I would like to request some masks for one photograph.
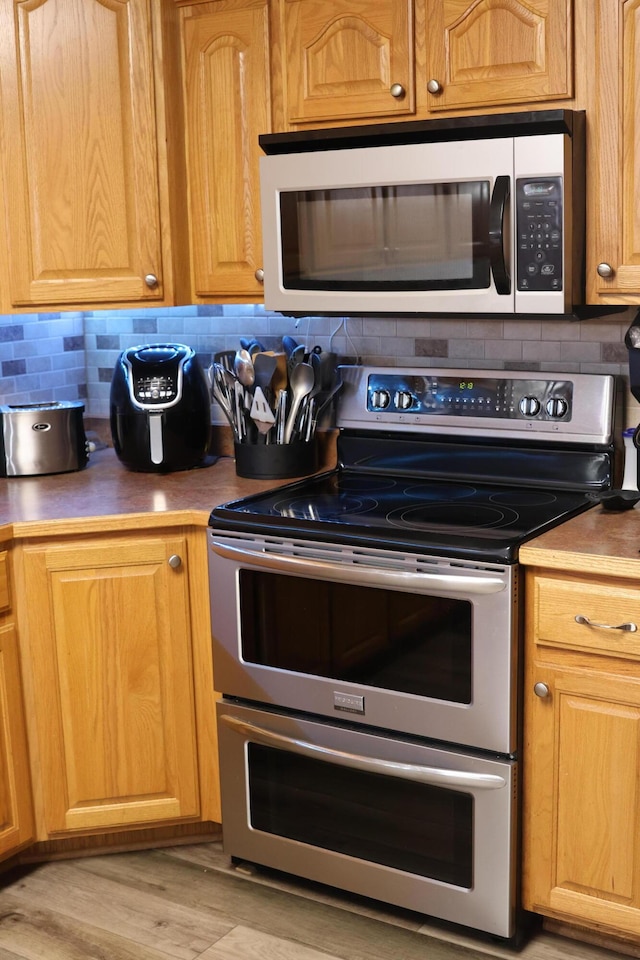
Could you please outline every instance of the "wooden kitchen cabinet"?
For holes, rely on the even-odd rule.
[[[590,31],[596,41],[596,54],[590,79],[592,84],[588,100],[589,162],[588,169],[588,221],[591,225],[587,264],[587,291],[589,302],[605,304],[640,304],[640,208],[637,201],[640,178],[640,151],[637,146],[640,135],[640,0],[594,0],[588,5],[591,18]]]
[[[9,552],[5,549],[0,549],[0,859],[4,859],[16,853],[31,842],[34,836],[33,810],[29,769],[29,758],[26,734],[17,634],[13,617],[9,572]]]
[[[638,631],[611,629],[625,623],[640,626],[640,581],[528,569],[526,575],[526,646],[524,744],[524,863],[523,900],[525,908],[570,924],[636,940],[640,937],[640,796],[637,787],[640,770],[640,644]],[[587,617],[593,624],[577,623],[576,617]]]
[[[496,3],[492,0],[426,0],[426,28],[427,76],[418,80],[421,91],[423,82],[427,91],[427,110],[432,111],[465,109],[478,107],[491,108],[497,105],[538,103],[573,96],[573,65],[572,0],[511,0],[507,3]]]
[[[191,3],[179,6],[183,64],[183,81],[192,276],[193,299],[256,300],[262,299],[262,241],[259,186],[259,134],[272,132],[271,106],[269,5],[266,0],[219,0],[209,3]]]
[[[20,631],[29,725],[38,841],[174,822],[220,820],[207,581],[206,543],[203,531],[180,528],[19,543],[20,595],[30,599],[21,612]]]
[[[160,7],[150,0],[0,0],[0,119],[3,133],[0,157],[4,207],[4,237],[5,308],[136,303],[140,304],[171,303],[172,287],[167,188],[166,132],[163,126],[162,55],[153,42]]]
[[[409,0],[381,0],[375,4],[362,0],[336,0],[329,5],[321,0],[280,0],[278,7],[280,13],[283,49],[286,118],[290,125],[412,115],[415,108],[414,83],[414,38],[413,3]]]

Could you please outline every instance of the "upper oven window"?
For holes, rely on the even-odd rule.
[[[471,703],[472,679],[472,606],[470,601],[431,596],[246,570],[239,573],[242,657],[244,661],[280,669],[463,704]]]

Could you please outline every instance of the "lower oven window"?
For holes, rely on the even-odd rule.
[[[463,888],[472,888],[473,798],[469,794],[379,774],[355,770],[249,742],[248,751],[250,814],[252,828]]]
[[[464,704],[471,703],[472,667],[472,606],[469,601],[246,570],[240,570],[242,657],[247,662],[318,676]]]

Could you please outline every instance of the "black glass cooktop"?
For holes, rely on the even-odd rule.
[[[224,505],[213,510],[209,524],[217,529],[251,531],[341,543],[432,553],[443,556],[515,562],[519,544],[594,504],[584,491],[542,489],[454,480],[364,474],[342,470],[322,475]]]

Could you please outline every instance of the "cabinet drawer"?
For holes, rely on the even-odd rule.
[[[536,578],[534,590],[534,612],[536,641],[541,645],[569,647],[628,657],[640,657],[640,589],[613,582],[611,584],[541,578]],[[575,617],[586,618],[589,622],[579,622]],[[632,625],[631,629],[619,629],[623,625]]]

